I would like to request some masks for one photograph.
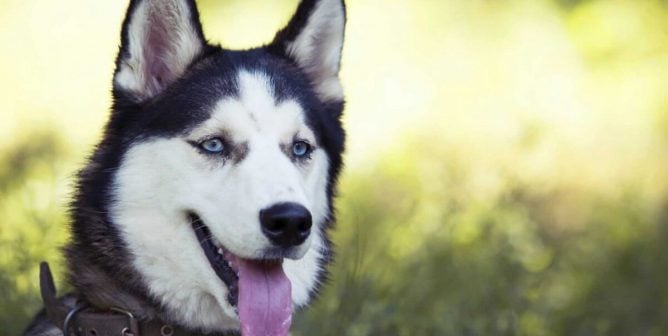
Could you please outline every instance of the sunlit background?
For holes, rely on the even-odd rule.
[[[415,0],[348,0],[348,23],[342,74],[348,102],[345,117],[349,140],[338,202],[339,224],[334,238],[338,254],[330,280],[318,302],[297,317],[293,335],[668,335],[668,2],[657,0]],[[109,112],[111,78],[126,1],[52,0],[1,0],[0,9],[0,335],[18,335],[41,304],[38,292],[38,261],[47,260],[56,268],[62,289],[63,262],[58,249],[67,240],[67,205],[74,174],[97,141]],[[231,48],[248,48],[269,41],[296,8],[297,0],[200,0],[199,4],[205,31],[210,40]]]

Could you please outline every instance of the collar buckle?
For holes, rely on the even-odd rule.
[[[114,307],[109,309],[116,313],[122,314],[128,316],[128,327],[123,328],[121,331],[121,336],[139,336],[139,326],[137,320],[132,313],[126,310],[119,308]]]
[[[88,306],[83,304],[77,304],[76,306],[69,311],[68,311],[64,321],[63,328],[63,335],[67,336],[68,334],[69,336],[69,330],[71,329],[75,316],[80,312],[88,308]]]

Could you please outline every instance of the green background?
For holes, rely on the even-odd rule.
[[[297,316],[293,335],[668,335],[668,2],[656,0],[554,1],[544,0],[348,0],[349,18],[342,74],[348,101],[345,118],[349,141],[337,205],[339,221],[334,238],[338,251],[329,282],[316,304]],[[74,174],[96,142],[109,111],[111,77],[125,1],[52,0],[2,0],[0,6],[0,334],[18,335],[40,306],[38,291],[38,261],[48,260],[61,280],[63,271],[59,248],[67,239],[67,205]],[[267,42],[297,6],[294,0],[198,1],[208,39],[236,49]]]

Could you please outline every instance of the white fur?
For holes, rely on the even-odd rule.
[[[197,34],[189,19],[191,14],[190,9],[184,1],[178,0],[147,0],[139,3],[132,15],[128,27],[128,48],[129,56],[122,60],[114,81],[117,86],[133,93],[140,98],[148,98],[158,93],[168,83],[172,82],[182,75],[195,57],[202,51],[203,43]],[[153,60],[145,58],[145,48],[148,42],[150,27],[158,21],[162,21],[164,26],[169,27],[165,42],[170,46],[159,56],[167,65],[167,73],[160,73],[162,83],[157,82],[157,78],[146,76]]]
[[[158,139],[135,145],[126,153],[115,180],[112,216],[134,258],[134,266],[145,278],[153,295],[161,299],[175,319],[186,325],[210,331],[239,328],[236,314],[227,301],[227,288],[217,276],[206,258],[185,214],[189,210],[196,211],[211,230],[214,238],[234,254],[247,258],[259,258],[258,252],[271,244],[260,231],[259,211],[273,204],[283,202],[298,202],[311,211],[314,224],[311,236],[302,246],[297,260],[284,260],[284,269],[292,284],[292,297],[294,306],[304,305],[316,281],[324,246],[320,230],[328,212],[326,189],[329,162],[323,149],[315,149],[308,164],[294,164],[280,148],[280,144],[291,143],[296,134],[315,145],[314,134],[305,123],[303,110],[297,102],[288,100],[276,105],[267,76],[243,71],[239,75],[240,97],[223,99],[216,107],[210,119],[184,138]],[[234,142],[247,144],[249,151],[246,158],[237,164],[216,162],[202,154],[187,142],[207,135],[232,135]]]
[[[344,8],[341,0],[321,0],[317,4],[307,21],[306,25],[294,41],[287,44],[287,53],[296,60],[299,65],[308,73],[318,93],[323,100],[328,100],[332,99],[339,100],[343,98],[343,91],[338,77],[341,54],[344,36],[345,17]]]

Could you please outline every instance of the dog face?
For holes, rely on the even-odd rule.
[[[305,306],[320,281],[330,251],[325,231],[332,220],[332,190],[340,168],[344,137],[340,121],[344,98],[338,76],[345,19],[344,3],[340,0],[303,0],[293,18],[268,46],[244,51],[225,50],[205,42],[194,2],[189,0],[132,0],[122,30],[122,39],[113,82],[114,108],[103,139],[80,182],[79,198],[90,197],[91,201],[79,200],[77,206],[105,213],[114,239],[99,249],[126,258],[147,296],[154,300],[170,321],[206,331],[243,330],[245,334],[260,334],[288,327],[292,307]],[[107,205],[98,196],[90,194],[102,189],[112,201]]]

